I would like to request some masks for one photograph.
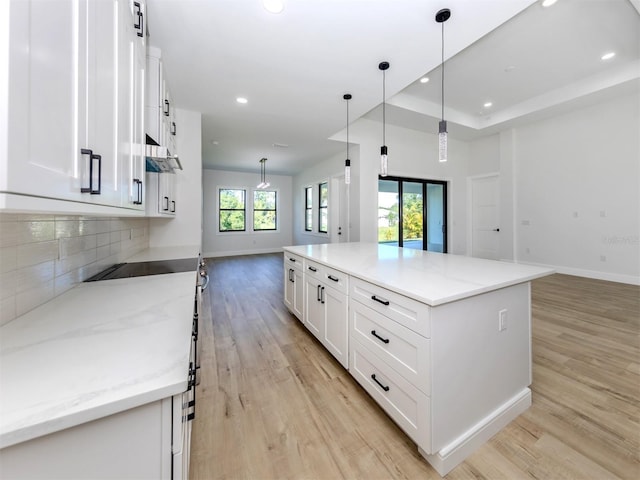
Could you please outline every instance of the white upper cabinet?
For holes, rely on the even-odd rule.
[[[160,49],[153,47],[149,47],[147,55],[147,71],[148,75],[146,101],[146,132],[152,141],[163,147],[167,148],[169,154],[173,155],[177,155],[177,149],[176,140],[177,128],[173,100],[164,75],[163,65]]]
[[[6,125],[0,124],[0,209],[53,211],[94,214],[115,212],[111,207],[140,208],[130,200],[141,198],[132,178],[144,179],[138,163],[142,157],[142,142],[137,146],[142,130],[142,107],[135,107],[135,101],[142,105],[142,92],[135,93],[136,82],[144,81],[144,70],[136,53],[134,21],[130,0],[11,0],[2,4],[0,15],[10,20],[2,34],[6,42],[0,43],[0,60],[5,68],[0,83],[1,102]],[[73,206],[69,201],[85,204]]]

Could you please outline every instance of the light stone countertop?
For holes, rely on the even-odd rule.
[[[168,397],[186,390],[196,275],[196,271],[190,272],[83,283],[0,328],[0,449],[5,447]]]
[[[415,299],[431,306],[436,306],[535,279],[553,273],[552,269],[450,254],[446,254],[368,243],[351,243],[325,244],[283,247],[283,251],[299,255],[396,292]]]

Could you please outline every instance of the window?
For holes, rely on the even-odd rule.
[[[313,201],[312,199],[313,195],[313,190],[311,186],[305,188],[305,231],[312,231],[313,217],[312,209]]]
[[[277,222],[277,191],[256,190],[254,191],[253,214],[254,231],[276,230]]]
[[[246,192],[244,189],[227,189],[221,188],[219,191],[219,232],[241,231],[245,231],[246,219],[246,212],[245,208]]]
[[[324,233],[328,232],[328,182],[324,182],[319,184],[319,224],[318,231]]]

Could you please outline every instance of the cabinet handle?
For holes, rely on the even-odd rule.
[[[177,123],[173,122],[171,124],[171,134],[175,136],[176,134],[177,129],[176,128],[176,124]]]
[[[314,267],[310,266],[308,266],[308,270],[313,271],[311,272],[315,272],[318,270]]]
[[[89,156],[89,186],[81,186],[81,193],[100,194],[101,192],[101,155],[94,154],[92,150],[88,149],[81,149],[81,154]],[[98,161],[97,172],[97,188],[94,188],[94,162],[96,159]]]
[[[390,387],[384,385],[377,379],[375,374],[371,374],[371,378],[386,392],[390,391]]]
[[[165,201],[165,205],[163,207],[163,211],[168,211],[169,209],[169,198],[166,196],[164,196],[163,199]]]
[[[387,306],[391,303],[387,300],[381,299],[376,296],[377,295],[373,295],[372,294],[371,299],[380,303],[386,306]]]
[[[92,187],[91,189],[92,175],[92,163],[93,151],[89,149],[83,149],[85,148],[81,149],[81,155],[88,155],[89,165],[89,169],[88,186],[85,186],[81,185],[81,192],[84,193],[91,193]]]
[[[164,105],[166,108],[166,110],[163,109],[163,112],[165,116],[169,116],[170,114],[170,103],[166,98],[164,101]]]
[[[290,261],[294,263],[296,262],[296,259],[294,258],[289,257],[289,261]]]
[[[176,203],[175,201],[171,201],[172,207],[171,212],[174,213],[176,212]]]
[[[321,301],[321,293],[320,288],[321,290],[321,285],[318,285],[317,288],[317,301]]]
[[[143,37],[144,27],[144,15],[141,9],[141,4],[138,2],[134,2],[134,6],[137,10],[135,14],[138,18],[138,23],[134,24],[134,28],[138,31],[136,36]]]
[[[294,274],[294,270],[293,269],[289,269],[289,281],[293,283],[295,283],[293,275]]]
[[[324,292],[325,288],[323,285],[321,288],[321,303],[323,304],[325,303]]]
[[[143,201],[142,200],[142,181],[139,179],[133,179],[133,182],[136,189],[136,200],[132,201],[134,205],[142,205]]]
[[[370,334],[382,341],[383,343],[387,344],[391,341],[387,338],[386,339],[377,334],[375,330],[372,330]]]
[[[339,282],[339,279],[331,275],[328,275],[327,278],[335,282]]]

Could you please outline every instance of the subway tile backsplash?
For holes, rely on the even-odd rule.
[[[122,262],[134,254],[149,247],[149,220],[145,218],[113,218],[76,216],[32,215],[0,213],[0,326],[61,294],[74,286],[113,264]]]

